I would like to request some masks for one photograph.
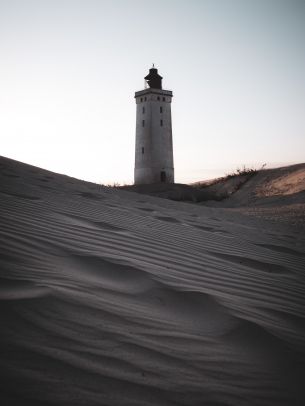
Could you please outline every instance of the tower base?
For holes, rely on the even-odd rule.
[[[141,184],[160,183],[174,183],[174,169],[172,168],[163,168],[159,169],[155,168],[135,168],[134,173],[135,185]]]

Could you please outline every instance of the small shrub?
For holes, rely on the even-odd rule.
[[[259,171],[256,169],[252,168],[248,168],[244,165],[242,168],[238,168],[234,171],[226,175],[223,179],[224,180],[225,180],[238,176],[244,176],[251,177],[257,173]]]

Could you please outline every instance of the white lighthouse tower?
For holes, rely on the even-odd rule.
[[[137,109],[136,116],[136,134],[135,157],[135,173],[134,184],[169,183],[174,183],[173,147],[172,140],[171,107],[171,101],[173,96],[172,91],[162,89],[162,77],[158,74],[158,70],[153,65],[145,79],[147,88],[136,92],[135,95]]]

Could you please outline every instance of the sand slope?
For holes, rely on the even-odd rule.
[[[0,345],[1,405],[189,405],[303,405],[305,398],[304,380],[305,372],[304,270],[305,266],[305,234],[288,225],[273,224],[221,208],[213,208],[170,201],[101,187],[2,158],[0,162],[1,267],[0,302],[1,326]]]
[[[299,164],[278,168],[261,170],[247,181],[237,192],[231,195],[229,199],[226,199],[226,204],[231,206],[235,205],[239,206],[243,205],[266,204],[272,203],[295,202],[297,201],[301,203],[305,203],[305,164]]]
[[[249,180],[235,193],[221,202],[209,202],[204,204],[214,206],[232,208],[242,213],[252,215],[277,222],[284,222],[298,226],[304,231],[305,229],[305,164],[299,164],[273,169],[261,170]]]

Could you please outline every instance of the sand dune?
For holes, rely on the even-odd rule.
[[[303,230],[305,226],[305,163],[272,169],[250,170],[241,173],[207,181],[196,182],[192,185],[176,184],[164,184],[140,185],[123,186],[119,189],[132,191],[150,196],[160,197],[176,201],[180,201],[198,203],[210,207],[219,207],[232,208],[233,211],[262,218],[276,222],[284,222],[298,226]]]
[[[171,201],[91,184],[6,159],[0,158],[1,265],[0,302],[1,324],[0,347],[1,405],[123,405],[208,405],[303,405],[305,401],[305,314],[305,234],[289,224],[272,223],[226,208],[216,208]]]
[[[236,211],[277,222],[284,222],[299,226],[303,232],[305,225],[305,164],[299,164],[290,166],[265,170],[261,170],[247,181],[242,186],[236,193],[232,193],[229,198],[217,203],[206,203],[209,205],[221,207],[234,208]]]

